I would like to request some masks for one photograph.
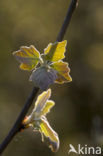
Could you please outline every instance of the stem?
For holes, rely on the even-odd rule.
[[[71,0],[70,6],[69,6],[67,14],[64,20],[63,24],[59,33],[57,37],[57,41],[62,41],[66,32],[68,27],[71,20],[72,15],[78,4],[78,1],[80,0]]]
[[[21,112],[16,121],[14,125],[8,134],[5,138],[1,145],[0,146],[0,154],[1,154],[13,138],[23,127],[22,126],[22,122],[25,116],[28,111],[28,110],[30,107],[33,101],[36,96],[38,91],[39,91],[39,88],[34,87],[25,104]]]
[[[7,136],[5,137],[3,141],[0,145],[0,154],[2,154],[2,153],[5,149],[7,146],[11,141],[16,134],[22,129],[23,129],[23,127],[22,122],[31,105],[39,90],[39,88],[34,87],[25,104],[15,123],[13,127],[11,129]],[[71,20],[72,15],[78,3],[78,0],[71,0],[70,6],[69,6],[67,14],[62,26],[59,34],[57,37],[57,41],[62,41],[65,34],[68,26]]]

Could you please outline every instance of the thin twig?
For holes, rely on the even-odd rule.
[[[78,4],[78,1],[80,0],[71,0],[71,2],[66,16],[64,20],[63,24],[59,33],[57,37],[57,41],[62,41],[66,32],[68,27],[71,20],[72,15],[74,11]]]
[[[0,145],[0,154],[2,154],[2,153],[13,138],[23,127],[22,126],[22,122],[31,105],[37,94],[39,90],[39,88],[34,87],[24,106],[14,125],[8,134]],[[69,6],[67,14],[62,26],[59,34],[57,37],[57,41],[62,41],[65,34],[68,26],[71,20],[72,15],[78,3],[78,0],[71,0],[71,2]]]
[[[16,121],[14,125],[8,134],[5,138],[1,145],[0,146],[0,154],[1,154],[13,138],[16,134],[17,133],[23,128],[22,126],[22,122],[31,105],[39,90],[39,88],[34,87],[25,104],[23,108]]]

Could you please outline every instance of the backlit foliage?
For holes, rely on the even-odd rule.
[[[40,95],[39,95],[35,104],[35,106],[31,114],[24,119],[23,124],[25,127],[29,127],[32,126],[34,130],[34,131],[38,131],[40,132],[42,137],[42,141],[44,141],[44,136],[48,139],[49,145],[49,146],[53,152],[56,152],[58,150],[59,146],[59,139],[58,135],[51,127],[46,117],[47,113],[49,113],[51,108],[55,105],[54,101],[50,100],[49,99],[51,95],[51,89],[47,89],[49,90],[45,91]]]
[[[32,71],[32,73],[29,80],[34,82],[35,86],[36,86],[42,89],[42,90],[46,90],[49,86],[55,82],[61,84],[72,81],[72,79],[70,75],[69,74],[70,70],[68,66],[68,63],[61,61],[65,58],[65,54],[67,42],[65,39],[64,41],[60,42],[51,43],[44,49],[44,53],[42,54],[40,54],[38,50],[33,46],[31,45],[30,47],[24,46],[21,47],[20,50],[17,51],[13,53],[13,54],[20,63],[20,68],[24,70]]]

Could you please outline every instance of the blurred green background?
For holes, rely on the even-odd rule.
[[[73,81],[70,83],[62,85],[56,85],[52,86],[52,95],[51,99],[55,100],[56,104],[47,117],[51,125],[59,135],[60,139],[60,150],[56,153],[52,153],[45,143],[41,143],[41,137],[39,133],[34,133],[31,128],[20,133],[13,139],[3,154],[5,156],[44,156],[68,156],[69,144],[73,144],[76,148],[78,144],[92,146],[103,146],[103,0],[80,0],[78,8],[75,12],[68,30],[64,38],[68,41],[68,43],[65,61],[69,62],[69,65],[71,69],[71,74]],[[49,42],[53,42],[55,41],[60,29],[67,11],[70,0],[6,0],[0,0],[0,143],[3,139],[5,137],[15,121],[29,94],[33,88],[33,84],[28,81],[30,73],[25,71],[20,70],[18,66],[19,64],[12,55],[12,52],[19,49],[23,45],[30,46],[32,43],[41,53]]]

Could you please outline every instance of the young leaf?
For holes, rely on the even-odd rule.
[[[36,101],[34,111],[35,109],[35,112],[41,113],[42,110],[43,112],[43,108],[45,108],[47,100],[50,98],[51,94],[51,89],[47,89],[49,90],[43,92],[43,93],[39,95]]]
[[[40,132],[42,137],[42,141],[44,141],[44,135],[48,140],[49,142],[49,146],[53,152],[56,152],[58,150],[59,146],[59,139],[57,134],[51,127],[45,116],[46,116],[46,114],[50,112],[50,110],[54,105],[55,103],[51,100],[49,100],[49,99],[51,95],[51,89],[48,89],[48,90],[39,95],[35,104],[35,106],[32,112],[29,116],[25,117],[25,118],[22,123],[23,124],[25,128],[27,128],[31,126],[33,127],[34,131],[36,130]]]
[[[37,86],[42,90],[47,90],[49,86],[49,85],[54,84],[54,82],[57,78],[56,71],[50,68],[49,70],[47,67],[41,67],[39,68],[38,68],[32,72],[31,76],[30,77],[30,81],[33,81],[36,86]]]
[[[43,116],[45,116],[48,112],[49,114],[50,110],[54,105],[55,104],[54,101],[50,100],[47,100],[50,98],[51,94],[51,89],[47,89],[49,90],[43,92],[43,93],[39,95],[37,99],[33,110],[31,114],[23,120],[23,123],[28,124],[28,123],[33,121],[35,120],[33,119],[38,120]]]
[[[44,49],[44,55],[45,53],[44,58],[49,61],[54,62],[58,61],[64,58],[66,56],[64,54],[66,50],[67,41],[65,40],[61,42],[56,42],[52,44],[51,42],[47,47],[47,48]]]
[[[59,146],[59,138],[57,134],[51,127],[49,124],[50,123],[46,120],[47,119],[43,117],[41,120],[42,122],[40,124],[40,129],[41,135],[43,133],[45,137],[47,137],[49,139],[49,143],[50,145],[49,146],[53,152],[56,152],[58,150]]]
[[[55,81],[56,83],[60,83],[61,84],[65,82],[72,81],[72,79],[70,75],[69,76],[70,68],[68,67],[68,63],[61,61],[57,62],[56,62],[52,64],[51,65],[52,68],[57,71],[57,79]]]
[[[45,116],[46,114],[50,112],[50,110],[55,104],[55,102],[51,100],[48,100],[42,110],[40,114]]]
[[[15,52],[13,52],[13,54],[20,63],[21,63],[20,68],[24,70],[30,70],[34,69],[40,60],[41,60],[39,51],[33,46],[31,45],[30,47],[24,46],[21,47],[20,50],[19,50]]]

